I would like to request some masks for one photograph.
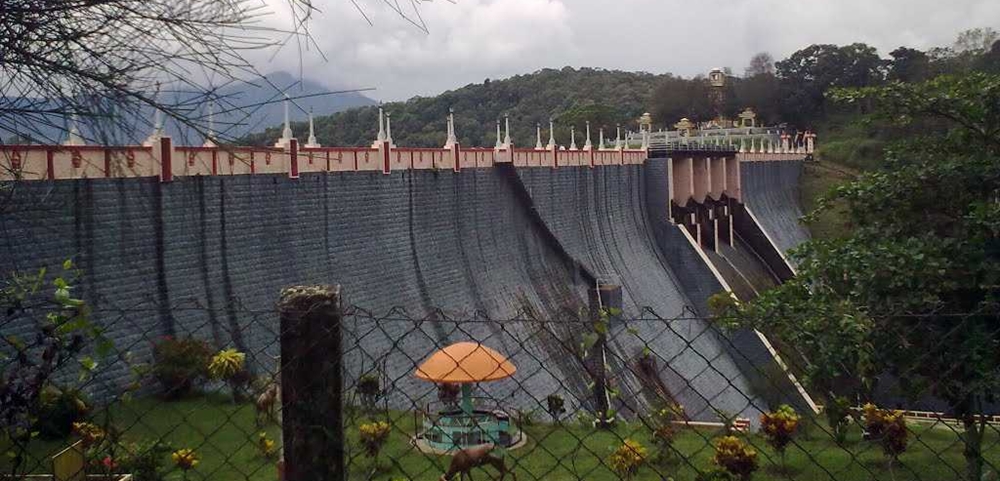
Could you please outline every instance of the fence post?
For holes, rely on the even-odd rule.
[[[601,321],[602,316],[607,323],[604,328],[597,330],[597,341],[592,349],[595,354],[589,357],[589,369],[594,382],[594,405],[597,416],[597,424],[602,427],[608,427],[610,420],[607,415],[610,408],[610,400],[607,388],[606,355],[607,331],[612,321],[621,317],[622,301],[622,289],[619,285],[603,284],[598,282],[597,286],[588,290],[589,305],[592,319],[595,324]]]
[[[347,479],[345,469],[343,413],[343,376],[341,331],[343,315],[339,286],[295,286],[282,289],[278,303],[280,322],[282,430],[284,461],[284,481],[342,481]]]

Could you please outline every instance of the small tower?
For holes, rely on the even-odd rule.
[[[458,142],[456,135],[454,121],[454,113],[453,109],[449,108],[449,113],[447,119],[447,127],[448,133],[446,142],[443,148],[448,149],[452,149]]]
[[[163,128],[162,111],[158,108],[154,106],[153,128],[152,132],[143,142],[143,146],[149,147],[157,143],[162,136],[163,138]],[[154,95],[154,104],[157,103],[159,96],[160,85],[157,83]]]
[[[391,133],[391,113],[385,113],[386,123],[386,142],[388,142],[390,148],[394,148],[396,147],[392,138]]]
[[[203,147],[211,148],[218,147],[215,141],[214,122],[214,101],[209,101],[207,109],[208,109],[207,116],[208,120],[207,131],[203,145]]]
[[[372,143],[372,148],[380,148],[381,144],[387,139],[384,122],[384,112],[381,106],[378,109],[378,124],[379,128],[376,140]]]
[[[541,136],[540,123],[536,123],[536,143],[535,150],[544,150],[544,148],[541,142]]]
[[[548,151],[556,148],[556,145],[554,137],[554,120],[550,117],[549,124],[549,129],[550,135],[547,147]]]
[[[583,150],[588,151],[592,150],[593,146],[591,138],[590,123],[588,120],[586,123],[586,138]]]
[[[604,138],[603,127],[599,128],[599,145],[598,150],[604,151],[606,148]]]
[[[624,149],[624,143],[622,142],[621,135],[621,128],[620,124],[616,124],[616,139],[614,147],[614,150],[619,150]]]
[[[504,116],[505,131],[504,140],[502,146],[503,149],[511,149],[512,140],[510,134],[509,116],[506,113]]]
[[[284,125],[281,138],[275,143],[275,147],[283,148],[288,146],[290,141],[293,137],[292,130],[290,126],[289,113],[289,99],[286,93],[285,95],[284,104]]]
[[[309,134],[307,142],[305,147],[312,148],[318,148],[322,146],[317,142],[314,131],[314,121],[313,112],[310,108],[309,119]]]
[[[575,126],[571,126],[571,144],[569,148],[569,150],[578,150],[577,146],[575,142]]]
[[[70,120],[70,125],[67,139],[63,145],[70,146],[83,146],[87,144],[80,133],[78,126],[78,117],[76,113],[72,113]]]
[[[494,148],[498,151],[503,148],[501,137],[501,125],[499,120],[496,120],[496,140]]]

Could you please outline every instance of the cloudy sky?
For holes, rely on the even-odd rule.
[[[809,44],[865,42],[878,48],[883,56],[900,44],[921,49],[951,44],[959,30],[987,26],[1000,27],[1000,0],[713,0],[417,0],[426,33],[399,16],[387,2],[400,6],[411,20],[418,21],[410,0],[356,0],[364,15],[348,0],[312,0],[320,10],[308,25],[318,47],[302,51],[302,61],[294,45],[257,61],[262,72],[284,70],[335,87],[375,87],[368,95],[379,100],[401,100],[417,95],[431,95],[489,78],[501,78],[547,67],[584,66],[693,75],[717,66],[741,72],[754,52],[768,51],[778,60]],[[287,0],[268,0],[274,12],[267,22],[290,22]]]

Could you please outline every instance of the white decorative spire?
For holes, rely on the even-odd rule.
[[[143,145],[148,147],[158,142],[161,137],[163,137],[163,127],[162,112],[159,108],[154,106],[153,125],[153,129],[150,135],[144,140]],[[157,104],[160,91],[160,84],[157,82],[153,99],[154,105]]]
[[[588,120],[586,123],[586,138],[583,150],[589,151],[593,149],[593,145],[591,139],[590,123]]]
[[[649,131],[640,127],[640,131],[642,140],[641,149],[646,150],[649,148]]]
[[[738,152],[740,153],[744,153],[746,152],[745,143],[745,137],[740,137],[740,144]]]
[[[549,123],[549,129],[550,135],[547,147],[550,150],[556,147],[554,136],[554,122],[552,118],[550,118]]]
[[[385,118],[386,116],[386,140],[391,148],[395,148],[396,147],[392,138],[391,133],[391,113],[386,113]]]
[[[282,132],[282,137],[275,143],[275,147],[280,147],[282,148],[287,146],[292,138],[292,131],[290,126],[289,111],[289,99],[287,94],[285,94],[284,105],[284,126]]]
[[[578,148],[575,142],[575,126],[571,126],[571,144],[569,148],[569,150],[578,150]]]
[[[511,147],[512,139],[511,141],[510,131],[509,118],[507,114],[504,115],[505,132],[504,139],[502,147],[505,149],[510,149]]]
[[[599,128],[599,145],[598,150],[606,150],[606,148],[604,138],[603,127]]]
[[[455,130],[453,109],[450,108],[448,117],[447,121],[448,129],[448,134],[446,142],[444,146],[445,149],[450,149],[454,147],[454,145],[458,143],[456,134]]]
[[[81,135],[78,126],[78,117],[76,113],[72,113],[70,120],[70,126],[67,139],[64,143],[64,145],[73,146],[81,146],[85,145],[85,141]]]
[[[543,150],[544,148],[541,142],[541,136],[540,123],[536,123],[536,144],[535,149],[538,150]]]
[[[614,149],[616,150],[620,150],[624,148],[624,145],[621,138],[621,129],[620,124],[616,124],[616,139]]]
[[[499,120],[496,120],[496,141],[494,146],[495,150],[501,150],[503,146],[501,138],[501,125]]]
[[[384,122],[384,112],[381,106],[378,109],[378,124],[379,128],[377,136],[375,141],[372,145],[372,148],[380,148],[381,143],[386,140],[386,134]]]
[[[309,135],[305,147],[312,148],[317,148],[321,146],[317,141],[314,132],[314,121],[312,109],[310,109],[309,116]]]
[[[214,101],[210,100],[208,104],[208,112],[207,119],[208,117],[207,131],[205,139],[202,147],[216,147],[214,128]]]

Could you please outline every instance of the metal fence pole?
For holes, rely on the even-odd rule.
[[[343,428],[343,370],[341,337],[343,313],[339,286],[296,286],[283,289],[278,304],[280,318],[282,429],[284,460],[284,481],[346,481]]]

